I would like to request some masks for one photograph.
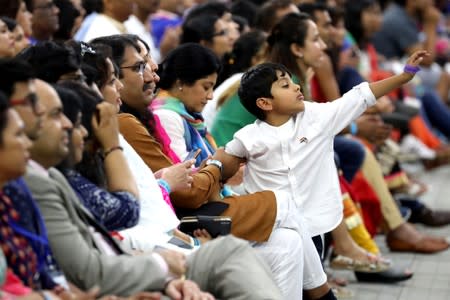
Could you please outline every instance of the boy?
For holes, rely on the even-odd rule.
[[[428,55],[426,51],[417,51],[409,58],[403,73],[378,82],[360,84],[347,93],[342,98],[332,102],[323,104],[304,102],[300,87],[292,82],[289,71],[282,65],[270,63],[261,64],[247,71],[242,78],[239,90],[239,96],[244,107],[259,119],[235,133],[234,139],[227,144],[224,151],[218,151],[214,158],[223,162],[223,179],[230,177],[237,169],[240,163],[246,163],[244,178],[245,191],[251,193],[263,190],[277,190],[287,192],[286,202],[293,203],[302,219],[300,226],[304,239],[305,266],[304,271],[304,289],[309,290],[319,287],[327,290],[326,277],[321,267],[319,258],[310,237],[320,235],[333,230],[342,220],[342,201],[334,159],[333,138],[353,120],[359,116],[380,97],[411,80],[419,69],[417,65]],[[336,299],[329,291],[319,299]]]

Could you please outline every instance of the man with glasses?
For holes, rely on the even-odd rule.
[[[32,44],[36,44],[39,41],[51,40],[53,38],[53,34],[59,29],[59,19],[58,21],[59,10],[53,1],[54,0],[26,0],[27,6],[33,14],[32,21],[32,36],[30,40]]]
[[[25,131],[30,139],[34,140],[38,137],[41,126],[41,117],[43,113],[43,109],[39,102],[39,95],[36,86],[32,69],[30,65],[24,61],[19,59],[13,59],[11,60],[0,60],[0,69],[3,74],[8,74],[8,76],[1,76],[0,83],[0,88],[9,98],[10,104],[18,113],[24,122],[25,126]]]

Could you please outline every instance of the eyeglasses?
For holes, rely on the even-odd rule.
[[[11,107],[20,105],[31,106],[33,110],[34,113],[37,114],[37,105],[38,99],[36,94],[34,93],[29,93],[25,98],[19,99],[10,99],[10,101],[9,102]]]
[[[134,72],[139,73],[137,74],[143,75],[145,69],[147,65],[147,62],[143,61],[136,63],[135,65],[129,66],[120,67],[120,69],[130,69]]]
[[[35,9],[50,10],[51,9],[57,5],[52,1],[51,1],[39,6],[34,6],[34,10]]]
[[[228,35],[228,31],[229,33],[228,29],[224,29],[218,32],[213,33],[212,37],[213,35],[213,37],[218,36],[223,36]]]

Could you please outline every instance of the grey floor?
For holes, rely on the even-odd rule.
[[[357,282],[353,274],[347,271],[332,271],[332,275],[337,275],[348,279],[350,283],[347,287],[355,294],[349,299],[375,300],[426,300],[430,299],[437,300],[450,300],[450,250],[431,255],[390,253],[386,246],[384,240],[384,236],[377,236],[376,240],[380,246],[383,254],[393,260],[397,266],[402,266],[410,268],[414,273],[413,278],[404,282],[390,285],[384,284],[362,284]],[[428,205],[433,208],[450,209],[450,167],[442,167],[432,171],[424,172],[417,169],[416,176],[429,185],[430,189],[421,199]],[[419,229],[432,234],[450,237],[450,225],[436,229],[432,229],[417,225]]]

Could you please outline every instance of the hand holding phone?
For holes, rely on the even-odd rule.
[[[187,161],[192,159],[196,159],[201,152],[202,151],[199,147],[198,149],[194,149],[190,151],[184,160],[185,161]]]

